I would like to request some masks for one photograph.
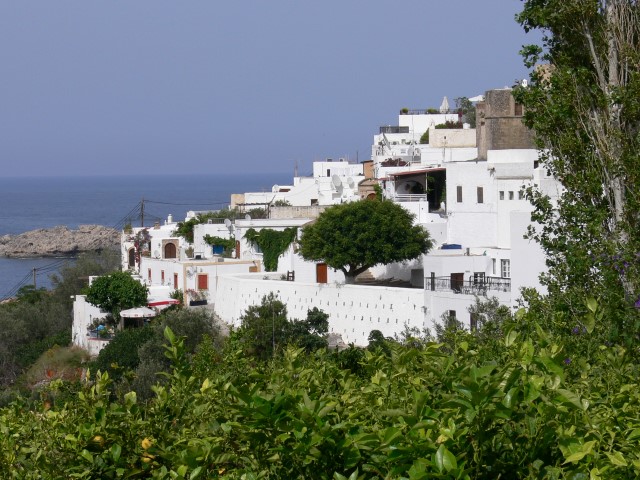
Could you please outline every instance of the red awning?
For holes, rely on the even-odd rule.
[[[167,305],[173,305],[181,303],[179,301],[174,299],[169,299],[171,300],[166,300],[150,302],[148,304],[149,307],[153,307]]]

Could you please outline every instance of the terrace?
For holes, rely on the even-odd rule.
[[[456,293],[471,295],[481,295],[486,296],[489,291],[504,292],[511,292],[511,279],[507,278],[497,277],[469,278],[469,280],[464,280],[453,275],[445,277],[429,277],[425,278],[425,289],[432,291],[452,291]]]

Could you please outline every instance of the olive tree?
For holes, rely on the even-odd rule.
[[[300,241],[300,254],[307,260],[324,262],[329,266],[344,273],[346,283],[353,283],[357,275],[376,265],[403,261],[416,258],[431,249],[432,243],[427,231],[413,223],[414,216],[399,205],[390,201],[362,200],[333,206],[325,210],[314,223],[304,227]]]

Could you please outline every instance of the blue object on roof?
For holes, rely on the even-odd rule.
[[[447,250],[462,249],[462,246],[459,244],[443,244],[440,249]]]

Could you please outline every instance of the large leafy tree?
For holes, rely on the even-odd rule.
[[[135,279],[127,272],[116,272],[99,277],[93,281],[87,292],[87,301],[110,313],[115,317],[119,316],[121,310],[141,306],[147,303],[147,288]]]
[[[421,226],[413,225],[414,216],[399,205],[390,201],[364,200],[332,206],[324,211],[318,218],[316,222],[304,228],[300,242],[300,254],[308,260],[325,262],[330,267],[341,270],[345,274],[346,283],[353,283],[356,276],[373,266],[380,264],[387,264],[416,258],[430,249],[432,244],[428,234]]]
[[[525,105],[525,122],[534,132],[544,165],[565,187],[557,204],[535,189],[529,191],[535,207],[534,217],[543,227],[530,233],[538,239],[547,253],[549,272],[545,279],[551,293],[564,300],[567,310],[575,313],[580,307],[576,293],[585,292],[604,297],[618,331],[636,327],[629,309],[640,295],[640,236],[639,213],[640,156],[640,14],[637,2],[632,0],[526,0],[517,20],[527,29],[542,32],[542,45],[524,47],[525,62],[530,67],[542,63],[532,73],[530,86],[515,89],[516,99]]]

